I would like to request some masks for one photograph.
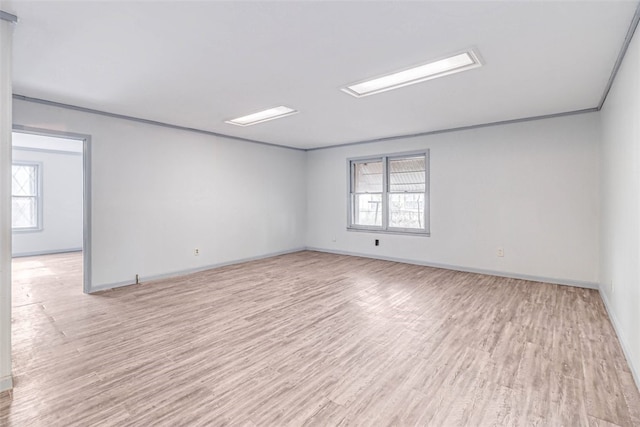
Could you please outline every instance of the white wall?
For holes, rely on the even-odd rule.
[[[602,197],[601,264],[600,289],[634,374],[636,382],[640,385],[640,183],[640,41],[637,33],[630,45],[618,74],[601,112],[602,127],[601,178]]]
[[[83,186],[82,153],[64,153],[26,150],[15,146],[16,140],[21,138],[21,134],[14,134],[13,161],[39,162],[42,182],[42,229],[35,231],[19,231],[13,233],[12,256],[18,256],[69,251],[82,249],[83,239]]]
[[[424,264],[452,266],[465,270],[497,272],[512,276],[541,278],[556,283],[572,283],[595,287],[598,279],[598,151],[599,147],[598,114],[590,113],[572,116],[397,140],[311,151],[308,156],[308,205],[307,246],[323,250],[363,254],[378,257],[402,259]],[[346,231],[347,205],[347,158],[415,150],[430,148],[431,168],[431,237],[379,234]],[[497,247],[504,248],[504,258],[496,257]],[[373,246],[374,239],[380,239],[380,247]]]
[[[137,273],[142,279],[291,250],[304,247],[304,230],[306,218],[306,204],[303,195],[306,188],[305,170],[306,156],[304,152],[221,138],[22,101],[14,101],[14,123],[19,125],[92,135],[92,290],[133,282]],[[199,248],[200,256],[194,256],[194,248]]]

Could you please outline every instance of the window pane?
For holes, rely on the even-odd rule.
[[[380,226],[382,225],[382,194],[355,194],[353,197],[353,225]]]
[[[398,159],[391,159],[389,162],[389,192],[425,192],[425,156],[418,157],[414,157]]]
[[[36,165],[12,165],[12,195],[23,196],[36,196]]]
[[[354,192],[359,193],[381,193],[383,189],[383,166],[382,161],[372,161],[374,162],[360,163],[354,163],[355,174],[354,177]]]
[[[36,204],[36,197],[12,197],[12,228],[26,228],[37,227]]]
[[[389,227],[398,228],[425,229],[424,218],[424,194],[399,193],[401,194],[389,194]]]

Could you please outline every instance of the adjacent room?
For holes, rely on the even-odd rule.
[[[10,426],[285,425],[582,426],[640,426],[640,58],[639,1],[142,1],[0,0],[0,424]]]
[[[29,258],[25,262],[41,262],[47,259],[44,255],[63,253],[82,252],[83,240],[83,148],[80,140],[50,137],[19,132],[12,132],[12,257],[17,258]],[[81,266],[81,254],[77,253],[78,258]]]

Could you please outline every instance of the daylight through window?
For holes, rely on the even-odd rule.
[[[349,201],[349,229],[424,234],[429,234],[428,165],[429,156],[427,152],[382,156],[349,161],[350,178]]]
[[[14,163],[12,166],[12,228],[15,230],[39,229],[39,206],[40,202],[39,185],[39,164],[18,164]]]

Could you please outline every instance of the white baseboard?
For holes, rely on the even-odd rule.
[[[76,252],[80,252],[84,249],[81,247],[77,248],[59,249],[28,252],[11,254],[13,258],[25,257],[45,255],[64,253]]]
[[[0,392],[3,391],[9,390],[13,388],[13,379],[11,375],[0,378]]]
[[[99,285],[91,287],[88,293],[91,294],[98,292],[104,291],[117,288],[127,286],[133,285],[137,284],[135,282],[127,281],[122,281],[118,282],[113,282]]]
[[[408,259],[367,254],[347,251],[343,251],[312,247],[300,247],[289,250],[265,254],[258,256],[246,258],[188,269],[170,272],[157,275],[146,276],[138,278],[140,282],[145,282],[180,276],[193,273],[246,262],[292,253],[306,250],[343,255],[354,256],[430,267],[481,274],[547,283],[592,289],[598,289],[599,285],[594,282],[590,282],[567,279],[561,279],[490,270],[445,264],[434,263]],[[133,285],[132,281],[117,282],[104,284],[92,287],[90,293],[126,286]]]
[[[630,346],[629,346],[618,320],[614,312],[611,308],[611,305],[605,292],[601,290],[600,295],[604,303],[605,307],[613,326],[622,348],[633,377],[637,387],[640,391],[640,377],[638,369],[634,364],[636,359],[632,355]]]
[[[176,271],[156,275],[144,276],[139,277],[139,283],[164,279],[173,277],[177,277],[202,271],[209,270],[226,266],[248,262],[272,257],[297,252],[303,251],[307,248],[301,247],[283,251],[269,253],[261,255],[208,265],[195,268]],[[121,281],[123,282],[118,282],[99,285],[92,287],[89,293],[93,293],[97,292],[136,284],[129,281]]]
[[[417,265],[452,270],[473,273],[526,280],[540,282],[592,289],[599,289],[598,283],[568,279],[561,279],[507,272],[473,268],[455,265],[444,264],[392,257],[345,251],[311,247],[307,247],[306,250],[343,255],[355,256],[374,259]]]

